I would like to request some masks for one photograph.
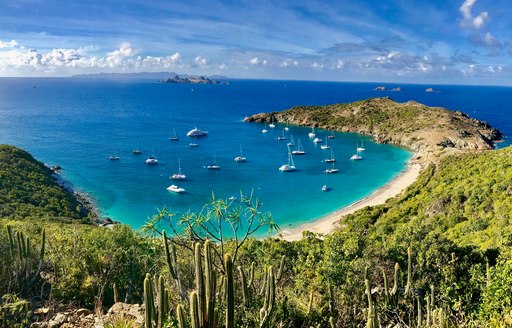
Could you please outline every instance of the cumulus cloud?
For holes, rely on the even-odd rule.
[[[120,65],[123,61],[126,58],[134,56],[136,53],[132,48],[130,43],[126,42],[125,42],[121,44],[120,48],[108,53],[107,54],[106,61],[110,68],[111,67],[116,67]]]
[[[201,66],[206,66],[210,63],[209,62],[206,58],[199,56],[197,56],[194,61],[196,65]]]
[[[269,63],[268,62],[266,59],[262,60],[261,60],[257,57],[252,57],[254,58],[250,59],[249,63],[252,65],[261,65],[265,66]]]
[[[472,8],[477,0],[465,0],[459,9],[462,14],[463,18],[461,22],[461,27],[470,27],[474,28],[479,29],[484,26],[485,22],[490,18],[488,12],[484,11],[475,16],[472,15]]]
[[[18,46],[18,43],[14,40],[10,40],[12,41],[5,42],[1,40],[0,41],[0,49],[5,48],[13,48]]]
[[[226,64],[222,63],[223,64],[219,65],[219,69],[224,70],[228,68]]]
[[[284,60],[278,64],[281,67],[297,67],[299,64],[300,63],[296,60],[286,59]]]

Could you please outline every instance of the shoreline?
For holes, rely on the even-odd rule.
[[[303,231],[309,231],[318,234],[327,234],[331,232],[337,227],[340,220],[346,215],[351,214],[358,210],[368,206],[383,205],[388,199],[398,195],[416,180],[419,175],[422,168],[421,164],[408,162],[406,169],[395,176],[392,180],[369,195],[318,219],[312,222],[306,223],[294,228],[281,231],[280,238],[287,241],[297,241],[301,239]]]

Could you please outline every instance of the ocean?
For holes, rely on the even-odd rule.
[[[243,117],[262,112],[279,111],[298,105],[319,105],[347,102],[374,97],[388,96],[399,102],[413,100],[429,105],[464,111],[472,117],[486,121],[509,137],[512,133],[512,89],[508,87],[324,82],[298,81],[230,80],[229,85],[206,85],[162,84],[152,80],[122,80],[65,78],[0,78],[0,143],[15,145],[29,151],[39,160],[49,165],[61,165],[61,175],[77,190],[89,194],[103,215],[138,228],[161,209],[166,208],[175,213],[200,212],[213,196],[224,199],[252,195],[262,201],[261,211],[270,213],[283,231],[319,218],[370,194],[401,172],[411,155],[408,151],[395,146],[374,144],[369,137],[354,134],[336,133],[334,139],[329,139],[340,174],[325,174],[324,169],[331,167],[322,161],[331,153],[314,144],[308,136],[311,128],[291,126],[286,132],[283,125],[278,125],[266,134],[261,133],[264,125],[243,122]],[[298,171],[285,173],[277,169],[288,161],[287,146],[292,134],[296,144],[300,137],[307,155],[293,157]],[[194,127],[209,131],[208,136],[196,139],[198,147],[189,147],[190,139],[184,135]],[[187,180],[171,181],[168,176],[177,172],[179,160]],[[349,159],[362,142],[366,149],[360,162]],[[170,193],[166,188],[173,183],[187,190],[182,194]],[[378,85],[401,87],[403,91],[374,91]],[[159,159],[159,165],[146,165],[144,159],[153,154]],[[219,171],[204,169],[212,160],[222,167]],[[248,162],[234,162],[241,149]],[[325,140],[330,131],[316,130],[317,136]],[[169,141],[175,130],[180,141]],[[134,148],[141,148],[142,155],[132,155]],[[508,137],[498,147],[511,145]],[[276,139],[284,133],[289,139],[282,141]],[[119,156],[119,160],[111,161],[107,159],[111,155]],[[330,188],[329,192],[321,192],[324,184]],[[436,92],[424,92],[431,86]]]

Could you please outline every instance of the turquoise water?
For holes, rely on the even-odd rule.
[[[329,152],[312,143],[308,136],[309,128],[290,126],[289,134],[301,140],[308,155],[294,157],[297,172],[282,173],[277,168],[287,162],[286,141],[275,140],[282,134],[283,126],[278,125],[267,134],[261,134],[262,125],[242,122],[246,115],[285,109],[295,105],[316,105],[350,101],[388,94],[371,91],[376,84],[266,81],[231,81],[230,85],[167,85],[141,80],[122,81],[69,79],[0,79],[0,143],[12,144],[28,150],[38,159],[51,165],[58,164],[63,167],[62,175],[78,189],[91,195],[104,215],[138,228],[160,208],[167,207],[178,213],[201,210],[214,193],[218,197],[238,197],[252,193],[263,202],[262,211],[271,213],[282,229],[288,229],[322,216],[370,194],[402,171],[410,155],[409,151],[388,145],[379,145],[360,135],[338,133],[329,143],[333,148],[340,173],[328,175],[323,172],[329,165],[322,162]],[[459,87],[447,87],[451,95],[461,95],[450,100],[447,93],[424,95],[425,86],[410,86],[390,95],[398,101],[413,99],[432,105],[439,105],[486,117],[496,118],[497,123],[508,126],[500,117],[510,117],[507,107],[491,115],[478,105],[489,106],[484,100],[469,102]],[[209,132],[208,136],[197,139],[198,147],[190,148],[186,132],[196,126]],[[355,162],[349,160],[357,144],[364,141],[364,160]],[[172,181],[167,178],[178,170],[178,158],[187,177],[185,181]],[[165,190],[171,183],[187,189],[184,194],[176,194]],[[149,166],[143,162],[153,151],[159,160],[159,165]],[[216,172],[203,168],[215,158],[221,169]],[[504,93],[499,99],[505,104],[510,88],[485,90]],[[238,163],[232,159],[240,153],[240,145],[248,162]],[[176,142],[168,141],[174,129],[181,138]],[[143,155],[134,155],[130,152],[139,145]],[[317,135],[325,140],[327,131],[317,130]],[[112,154],[119,156],[119,161],[106,160]],[[324,183],[332,189],[328,192],[320,191]]]

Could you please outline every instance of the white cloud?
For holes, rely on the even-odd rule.
[[[201,66],[205,66],[209,64],[209,62],[206,58],[199,56],[197,56],[194,61],[197,64],[195,65]]]
[[[227,65],[223,63],[220,65],[219,64],[219,68],[222,70],[223,70],[227,69]]]
[[[252,65],[259,65],[260,63],[259,59],[257,58],[259,57],[255,57],[253,58],[248,62]]]
[[[13,48],[17,46],[18,46],[18,43],[14,40],[10,40],[12,41],[5,42],[1,40],[0,41],[0,49],[5,48]]]
[[[319,62],[315,62],[311,64],[311,67],[315,69],[321,69],[325,66],[322,64],[317,63]]]
[[[461,5],[459,9],[463,16],[463,20],[461,22],[461,27],[473,27],[479,30],[484,25],[486,20],[488,20],[489,16],[488,12],[484,11],[480,13],[475,17],[471,13],[473,5],[475,4],[477,0],[465,0],[463,4]]]
[[[283,67],[289,67],[293,66],[297,67],[299,64],[300,63],[296,60],[286,59],[279,63],[278,66]]]
[[[132,48],[130,43],[126,42],[125,42],[121,44],[120,48],[111,52],[107,53],[106,61],[109,67],[111,67],[111,68],[120,66],[125,58],[131,57],[135,55],[136,53]]]

